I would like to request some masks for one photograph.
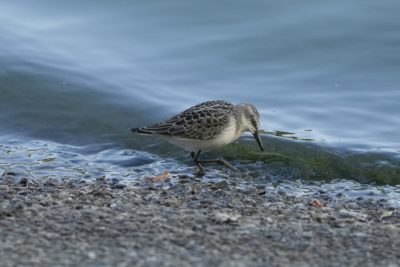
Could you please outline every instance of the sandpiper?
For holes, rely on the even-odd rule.
[[[163,138],[171,143],[191,152],[193,160],[199,168],[201,172],[205,172],[201,164],[204,163],[219,163],[236,171],[234,167],[224,160],[220,159],[214,160],[199,160],[200,153],[216,149],[237,140],[244,131],[250,131],[255,138],[261,150],[264,151],[262,143],[259,134],[259,114],[256,108],[251,104],[240,104],[234,105],[226,101],[220,100],[215,100],[198,104],[180,113],[165,121],[149,126],[141,128],[134,128],[130,131],[145,135],[154,135]]]

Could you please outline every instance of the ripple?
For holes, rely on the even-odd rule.
[[[147,186],[152,177],[160,176],[163,172],[167,172],[168,179],[160,181],[153,181],[157,188],[169,188],[168,184],[185,183],[191,186],[210,184],[212,188],[223,189],[229,187],[239,190],[255,186],[273,192],[281,192],[286,195],[301,196],[313,196],[319,198],[345,199],[349,201],[361,198],[377,201],[383,200],[395,207],[400,207],[400,185],[381,185],[367,184],[347,179],[329,179],[311,180],[305,176],[306,172],[279,161],[265,163],[261,160],[233,160],[232,164],[240,170],[240,172],[233,172],[214,165],[207,166],[207,172],[203,175],[199,175],[196,168],[192,164],[188,165],[170,157],[161,157],[151,153],[125,149],[109,148],[109,144],[99,145],[96,150],[91,146],[74,146],[45,141],[34,140],[30,141],[12,140],[3,138],[0,147],[0,171],[4,174],[12,172],[16,174],[16,178],[26,177],[39,181],[45,178],[80,180],[95,182],[100,179],[105,179],[115,181],[131,186]]]

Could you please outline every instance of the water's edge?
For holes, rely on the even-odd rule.
[[[119,147],[109,143],[75,146],[46,141],[33,140],[28,142],[1,138],[0,147],[0,170],[3,174],[14,173],[17,179],[24,177],[40,180],[46,178],[94,181],[101,178],[129,185],[139,184],[149,178],[159,176],[167,170],[171,183],[179,183],[184,178],[199,179],[204,183],[220,183],[235,184],[240,187],[245,188],[250,184],[273,188],[290,194],[301,195],[324,191],[331,195],[352,198],[364,197],[377,199],[382,198],[396,206],[400,205],[399,166],[399,158],[393,157],[390,163],[386,154],[374,153],[338,153],[319,145],[272,137],[262,136],[268,152],[260,154],[254,141],[245,137],[238,142],[205,156],[210,157],[224,157],[241,171],[234,172],[215,165],[207,166],[207,174],[198,176],[198,171],[191,161],[189,155],[181,150],[174,150],[173,146],[161,141],[157,143],[156,150],[154,145],[148,147],[148,152],[128,148]]]

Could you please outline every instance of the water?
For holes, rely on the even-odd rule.
[[[52,168],[59,169],[57,175],[64,176],[84,163],[91,166],[88,176],[99,176],[102,171],[124,173],[126,181],[138,179],[139,169],[145,169],[147,173],[158,173],[165,169],[177,172],[192,173],[191,163],[184,152],[162,141],[131,135],[128,129],[162,120],[194,104],[211,99],[223,99],[235,102],[252,102],[260,110],[266,154],[258,153],[249,136],[242,138],[239,143],[212,154],[227,157],[238,166],[242,165],[266,184],[273,180],[336,181],[355,181],[364,185],[373,184],[397,186],[400,182],[400,147],[399,143],[400,117],[400,22],[397,11],[400,7],[399,1],[337,1],[333,2],[309,1],[253,1],[249,2],[233,1],[189,1],[147,2],[139,1],[95,2],[70,1],[66,3],[44,0],[40,1],[0,1],[0,132],[2,148],[0,170],[19,169],[36,142],[52,144],[43,153],[44,158],[70,151],[69,146],[78,147],[78,161],[52,160]],[[24,170],[40,176],[47,166],[38,172],[35,164],[23,164]],[[20,146],[20,151],[11,157],[6,151],[9,146]],[[225,174],[213,170],[216,176]]]

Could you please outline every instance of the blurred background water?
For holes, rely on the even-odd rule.
[[[206,100],[217,99],[256,104],[261,114],[261,125],[264,130],[263,138],[268,154],[255,153],[256,146],[246,137],[237,144],[215,153],[240,164],[241,160],[252,162],[246,168],[260,169],[259,177],[271,177],[271,162],[282,162],[291,170],[282,177],[314,180],[351,179],[363,183],[400,184],[400,147],[399,143],[400,117],[400,21],[398,17],[400,2],[393,0],[383,1],[274,1],[63,1],[0,1],[0,128],[3,171],[15,162],[24,162],[34,140],[81,147],[92,155],[101,154],[109,169],[119,166],[147,166],[151,161],[150,173],[191,163],[184,152],[159,140],[132,135],[128,129],[162,120],[192,105]],[[68,150],[67,146],[52,145],[49,154]],[[16,148],[20,143],[20,150],[11,160],[9,146]],[[127,156],[121,164],[116,159],[122,153]],[[172,160],[173,165],[153,164]],[[63,162],[51,161],[57,166],[62,167]]]

